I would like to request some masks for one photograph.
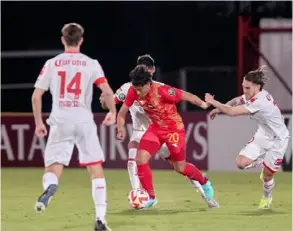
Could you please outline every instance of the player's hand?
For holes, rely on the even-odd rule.
[[[117,127],[117,139],[120,140],[124,140],[126,136],[126,134],[125,127]]]
[[[37,125],[35,129],[35,135],[39,137],[43,137],[47,135],[47,129],[45,125],[43,124],[39,124],[41,125]]]
[[[105,101],[104,93],[102,93],[99,98],[99,99],[101,106],[103,109],[107,109],[107,107]]]
[[[212,104],[212,103],[214,100],[214,96],[208,93],[206,93],[205,96],[205,100],[208,104]]]
[[[104,104],[105,100],[104,98],[104,94],[102,93],[99,98],[101,104]]]
[[[213,109],[211,112],[210,110],[209,117],[211,120],[214,120],[216,116],[219,112],[218,109]]]
[[[111,125],[115,124],[116,120],[116,114],[112,112],[108,112],[103,122],[103,124],[108,126]]]

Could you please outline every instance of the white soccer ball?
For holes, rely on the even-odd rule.
[[[144,208],[147,203],[150,199],[148,192],[144,189],[133,189],[135,190],[131,190],[128,196],[128,200],[132,208],[133,207],[135,209],[139,209]]]

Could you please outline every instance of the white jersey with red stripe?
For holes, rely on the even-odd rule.
[[[85,122],[93,121],[93,115],[91,106],[93,95],[93,84],[98,85],[107,81],[105,77],[104,72],[98,61],[91,58],[81,53],[63,53],[51,59],[46,62],[35,84],[35,88],[38,88],[46,90],[50,89],[52,97],[52,110],[49,118],[46,122],[50,125],[65,124],[75,124]]]
[[[258,131],[265,135],[266,137],[270,138],[274,138],[282,140],[289,138],[289,132],[285,124],[284,118],[281,113],[280,109],[277,106],[275,101],[271,95],[266,91],[262,90],[254,97],[246,101],[244,105],[250,113],[250,118],[256,121],[259,127]]]
[[[129,108],[129,109],[131,116],[133,125],[133,129],[136,130],[144,131],[147,129],[151,122],[149,118],[144,111],[137,101],[134,101],[133,105]],[[124,102],[125,99],[128,91],[131,86],[132,86],[131,82],[129,82],[124,84],[116,91],[115,96],[115,103]]]

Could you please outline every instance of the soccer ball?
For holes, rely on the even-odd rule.
[[[146,203],[148,202],[150,198],[148,192],[144,189],[133,189],[135,190],[131,190],[128,196],[128,200],[132,208],[133,207],[135,209],[140,209],[144,207],[145,207]]]

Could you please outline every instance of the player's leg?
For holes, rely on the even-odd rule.
[[[152,127],[150,126],[144,134],[139,144],[136,160],[138,171],[138,176],[140,180],[140,182],[142,186],[148,193],[150,197],[150,201],[149,202],[146,206],[147,208],[150,207],[154,206],[157,202],[157,201],[154,190],[152,176],[152,172],[149,163],[150,158],[157,153],[161,146],[161,143],[156,133]]]
[[[80,165],[87,167],[91,182],[92,186],[92,196],[94,204],[95,210],[95,230],[105,230],[109,229],[105,218],[107,209],[106,186],[106,181],[104,177],[103,169],[102,164],[104,161],[104,154],[99,141],[97,134],[97,128],[95,122],[85,123],[76,125],[76,133],[75,140],[79,153],[79,157]]]
[[[246,145],[240,152],[236,159],[236,164],[238,168],[244,170],[244,169],[257,168],[262,166],[262,164],[264,156],[264,151],[262,147],[265,142],[266,144],[266,141],[261,133],[257,132],[255,135]]]
[[[218,207],[218,203],[213,199],[214,195],[214,191],[210,181],[202,174],[198,168],[191,163],[186,162],[185,143],[185,134],[184,132],[180,132],[174,131],[176,132],[169,132],[165,134],[162,134],[162,137],[166,143],[170,152],[170,157],[173,163],[174,169],[179,173],[187,177],[191,180],[194,180],[199,182],[202,187],[204,192],[208,202],[209,201],[210,201],[211,207]]]
[[[158,153],[159,156],[163,159],[169,162],[169,163],[174,169],[174,166],[172,160],[170,158],[170,152],[166,144],[164,143]],[[189,178],[185,176],[186,180],[187,178],[188,180],[194,188],[200,192],[202,198],[206,201],[205,193],[204,192],[201,184],[197,181]]]
[[[72,127],[68,127],[64,126],[63,127],[51,126],[48,139],[45,150],[44,154],[45,172],[42,179],[43,189],[43,193],[39,196],[35,205],[35,209],[37,213],[43,212],[47,207],[52,197],[56,192],[58,188],[58,182],[63,170],[65,164],[66,167],[69,163],[71,158],[74,145],[73,137],[71,136],[72,132]]]
[[[128,158],[127,167],[132,189],[135,189],[140,188],[140,183],[137,172],[137,165],[135,160],[136,158],[138,144],[142,137],[144,133],[143,131],[133,131],[130,141],[128,145]]]
[[[287,140],[274,142],[272,146],[266,154],[265,157],[263,164],[264,166],[262,174],[263,188],[263,196],[260,201],[259,208],[264,209],[268,209],[270,206],[272,202],[272,193],[275,186],[275,182],[273,177],[279,168],[281,166],[284,155],[288,146],[289,140],[290,139],[285,139]]]

